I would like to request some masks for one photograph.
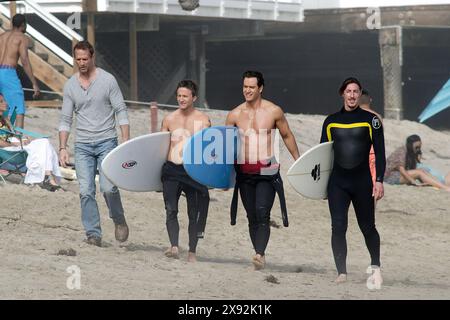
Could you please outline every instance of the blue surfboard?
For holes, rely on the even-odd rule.
[[[438,113],[445,109],[450,107],[450,78],[446,83],[440,90],[418,117],[421,123]]]
[[[214,188],[229,188],[234,186],[235,180],[235,175],[234,164],[237,158],[239,149],[238,128],[230,126],[217,126],[206,128],[194,134],[186,143],[183,150],[183,166],[190,177],[201,184]]]

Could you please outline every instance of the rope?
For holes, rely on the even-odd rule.
[[[40,90],[40,92],[45,93],[58,95],[63,96],[63,94],[59,92],[51,91],[44,90]],[[35,92],[34,91],[34,90],[29,88],[25,88],[22,90],[27,91]]]
[[[130,104],[149,105],[151,105],[151,102],[134,101],[130,100],[124,100],[125,103]],[[179,107],[178,105],[173,105],[157,103],[157,107],[173,108],[175,109]],[[53,94],[61,96],[63,96],[63,93],[54,91],[40,90],[40,92],[44,93]],[[22,90],[27,91],[34,91],[33,89],[29,88],[25,88]],[[205,110],[209,110],[208,108],[204,108],[196,107],[196,109]]]
[[[133,100],[124,100],[125,103],[130,104],[150,105],[151,105],[151,102],[131,101]],[[174,105],[163,104],[157,103],[157,106],[165,107],[170,108],[178,108],[178,106]]]

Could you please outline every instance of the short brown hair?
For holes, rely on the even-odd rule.
[[[357,79],[353,77],[348,77],[350,78],[345,79],[341,85],[339,89],[339,95],[343,96],[342,95],[349,84],[354,83],[358,85],[360,90],[362,90],[362,86],[358,79]]]
[[[94,52],[94,48],[88,41],[84,40],[82,41],[80,41],[74,46],[73,51],[74,56],[75,54],[75,50],[88,50],[90,53],[91,57],[92,57],[95,51]]]
[[[179,88],[185,88],[190,90],[191,92],[193,97],[196,97],[197,95],[198,90],[198,86],[194,81],[187,79],[180,81],[177,86],[176,91],[177,92]]]

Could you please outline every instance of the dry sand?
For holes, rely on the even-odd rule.
[[[450,299],[450,221],[450,194],[429,187],[385,186],[385,198],[377,205],[377,227],[381,236],[381,255],[384,284],[381,290],[367,290],[365,270],[370,261],[352,209],[349,214],[348,243],[348,283],[337,285],[333,282],[336,276],[330,243],[330,221],[327,202],[309,200],[295,193],[284,179],[290,222],[289,228],[271,228],[271,238],[266,252],[267,268],[261,271],[253,271],[251,267],[252,249],[248,234],[246,217],[240,202],[236,227],[229,224],[229,207],[232,191],[211,191],[211,201],[205,239],[198,241],[198,263],[187,263],[187,219],[185,199],[181,198],[180,229],[181,260],[165,258],[163,252],[169,245],[165,224],[165,212],[161,193],[134,193],[123,191],[122,196],[130,231],[129,240],[121,245],[115,241],[113,223],[108,217],[103,197],[98,196],[102,222],[104,247],[100,248],[88,245],[84,242],[84,233],[81,223],[77,181],[62,181],[67,192],[50,193],[37,187],[13,184],[1,187],[0,232],[0,299],[295,299]],[[417,133],[422,137],[425,161],[444,172],[450,171],[450,134],[436,131],[415,122],[384,120],[387,153],[403,144],[408,134]],[[288,120],[296,136],[301,153],[318,143],[323,116],[315,115],[289,115]],[[28,129],[52,134],[52,143],[56,148],[59,110],[34,108],[30,109],[25,122]],[[149,127],[149,110],[129,110],[133,137],[146,133]],[[75,265],[81,269],[80,289],[69,290],[66,285],[69,274],[66,269]],[[283,176],[293,161],[283,146],[282,153],[282,170]],[[225,112],[210,111],[213,125],[223,124]],[[282,226],[277,198],[272,213],[272,221]],[[58,255],[59,250],[70,249],[76,250],[76,256]],[[274,276],[278,283],[266,281],[268,276]],[[73,151],[73,139],[69,145]]]

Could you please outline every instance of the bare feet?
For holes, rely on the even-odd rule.
[[[383,277],[382,279],[380,267],[376,266],[369,266],[366,271],[366,273],[371,274],[368,278],[366,282],[366,284],[369,290],[377,289],[377,290],[381,289],[381,286],[383,282]]]
[[[169,258],[178,259],[179,259],[179,254],[178,247],[174,246],[172,247],[167,249],[164,253],[165,256]]]
[[[188,255],[187,261],[190,262],[197,262],[196,254],[192,252],[189,252]]]
[[[340,284],[338,283],[343,283],[347,281],[347,274],[339,274],[335,281],[335,283]]]
[[[260,255],[261,254],[257,254],[253,257],[252,261],[254,268],[254,270],[260,270],[265,268],[265,257]]]

